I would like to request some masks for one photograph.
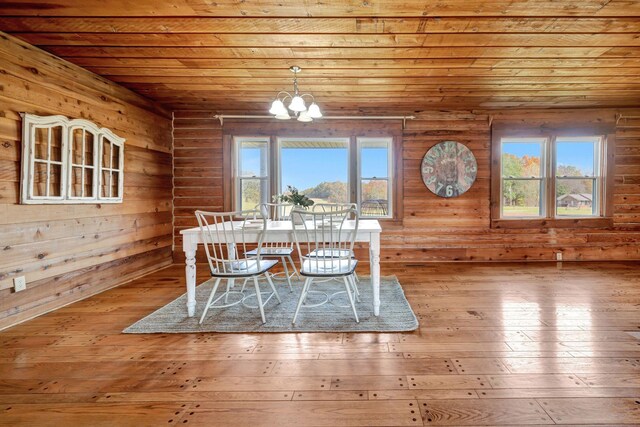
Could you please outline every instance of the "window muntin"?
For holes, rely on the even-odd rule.
[[[521,217],[537,218],[546,216],[544,198],[545,164],[544,160],[545,154],[546,138],[503,138],[501,142],[501,216],[506,218]]]
[[[269,140],[264,138],[237,138],[236,143],[237,160],[236,205],[236,210],[251,210],[261,203],[266,203],[270,201],[271,195],[269,189]]]
[[[392,138],[358,138],[358,179],[357,200],[361,217],[384,218],[392,217],[392,178],[393,174],[392,167]]]
[[[350,201],[350,182],[349,177],[350,167],[349,144],[348,138],[280,138],[278,142],[279,150],[279,168],[278,193],[286,192],[289,185],[297,188],[301,193],[306,195],[316,203],[346,203]]]
[[[556,217],[584,217],[600,215],[600,207],[599,196],[601,184],[601,166],[600,168],[602,137],[558,137],[555,141],[555,185]]]
[[[567,137],[551,135],[547,137],[535,138],[514,138],[504,137],[500,139],[500,163],[501,171],[500,194],[500,216],[504,219],[571,218],[602,216],[603,176],[604,138],[600,136]]]

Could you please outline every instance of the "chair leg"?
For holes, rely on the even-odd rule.
[[[354,301],[353,297],[351,293],[352,291],[348,281],[347,277],[343,277],[346,291],[349,298],[350,304],[351,304],[356,322],[359,323],[359,321]]]
[[[265,276],[272,290],[280,304],[282,302],[280,297],[275,287],[271,277],[269,273],[267,272],[265,272]]]
[[[289,272],[286,261],[285,257],[282,257],[280,258],[283,265],[286,278],[290,291],[291,292],[293,291],[291,282],[291,278],[289,274]]]
[[[227,279],[226,293],[225,294],[224,301],[226,305],[228,302],[228,297],[231,286],[231,282],[233,282],[229,279]]]
[[[206,304],[202,315],[200,319],[199,324],[203,324],[202,323],[208,311],[210,305],[212,301],[217,290],[219,284],[221,280],[221,278],[217,278],[215,282],[214,286]]]
[[[309,282],[307,289],[304,294],[303,304],[306,304],[306,299],[308,295],[311,285],[314,280],[314,278],[312,277],[310,277],[308,278]]]
[[[245,289],[245,287],[249,278],[245,278],[240,292],[243,293]]]
[[[291,256],[287,256],[287,257],[289,261],[290,262],[293,269],[294,274],[297,276],[298,280],[301,280],[301,277],[299,273]]]
[[[356,282],[360,282],[360,280],[356,272],[355,273],[355,269],[353,274],[355,278]]]
[[[348,277],[348,278],[353,288],[355,297],[357,302],[361,302],[360,295],[357,285],[356,280],[353,275],[352,275]]]
[[[259,286],[259,284],[257,276],[254,276],[253,279],[255,287],[256,292],[256,296],[258,303],[263,324],[266,323],[266,320],[264,312],[264,307],[262,302],[262,298]]]
[[[311,277],[307,277],[305,281],[297,306],[292,323],[295,324],[299,312],[305,298],[306,298],[306,294],[311,281]]]

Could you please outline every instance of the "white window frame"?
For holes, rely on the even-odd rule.
[[[21,204],[81,204],[104,203],[122,203],[124,186],[124,138],[119,137],[107,128],[101,128],[94,123],[84,119],[69,119],[62,115],[42,116],[26,113],[21,113],[23,121],[22,130],[22,157]],[[61,189],[60,196],[40,196],[34,195],[35,146],[35,129],[44,128],[48,129],[48,150],[50,150],[50,141],[51,135],[50,128],[61,127],[61,161],[37,160],[37,163],[47,163],[47,193],[49,192],[50,164],[56,164],[61,166]],[[92,186],[93,190],[93,197],[72,197],[71,175],[73,166],[71,138],[75,129],[81,129],[94,135],[93,163],[94,169]],[[119,165],[115,169],[110,164],[109,173],[118,173],[118,192],[116,196],[111,195],[111,186],[109,186],[109,197],[101,197],[102,171],[107,169],[102,167],[102,142],[105,138],[113,145],[119,146]],[[82,168],[84,180],[84,164]],[[111,153],[110,162],[113,158]]]
[[[238,211],[242,211],[242,181],[248,179],[253,180],[257,179],[261,182],[266,182],[268,190],[267,201],[272,200],[271,187],[271,156],[270,137],[234,137],[233,139],[234,176],[234,184],[235,188],[234,195],[234,210]],[[257,142],[264,143],[266,148],[266,175],[246,177],[242,177],[241,152],[241,144],[244,142]]]
[[[596,134],[575,136],[553,135],[548,136],[514,137],[502,136],[499,141],[500,146],[499,155],[500,190],[499,198],[500,202],[499,211],[501,220],[513,221],[559,219],[579,219],[600,218],[604,217],[604,182],[603,178],[605,162],[605,136]],[[541,173],[540,178],[530,178],[526,177],[516,178],[504,177],[503,172],[503,146],[504,142],[523,142],[542,142],[541,153]],[[557,164],[557,142],[558,138],[563,142],[582,142],[597,139],[594,149],[594,167],[593,176],[583,177],[560,177],[556,176]],[[593,215],[562,215],[557,213],[557,187],[558,179],[593,179],[595,198],[592,202],[595,206],[592,210]],[[535,216],[504,216],[504,180],[540,180],[540,195],[541,207],[540,214]]]
[[[584,136],[579,137],[571,136],[557,136],[553,138],[553,166],[554,192],[553,196],[554,202],[554,209],[553,216],[556,218],[595,218],[603,216],[602,206],[603,204],[603,190],[602,186],[603,182],[602,178],[603,174],[604,156],[604,138],[601,134],[600,135]],[[587,141],[594,142],[594,168],[592,176],[574,177],[563,176],[558,178],[557,173],[557,146],[559,138],[562,143],[583,142]],[[573,215],[562,215],[557,213],[558,208],[557,203],[557,188],[559,179],[571,180],[573,179],[592,180],[592,191],[594,195],[592,202],[592,210],[595,214],[585,216]]]
[[[357,197],[357,204],[359,211],[359,215],[362,215],[361,211],[362,207],[362,180],[377,180],[386,179],[387,183],[387,191],[388,199],[387,214],[379,216],[367,216],[362,218],[369,218],[373,219],[378,218],[393,218],[394,213],[393,208],[394,205],[393,200],[394,195],[393,193],[394,175],[393,166],[394,162],[393,153],[393,138],[389,137],[375,138],[377,137],[357,137],[357,157],[356,161],[357,165],[357,187],[356,191]],[[386,144],[388,153],[387,162],[387,176],[383,178],[381,177],[366,177],[362,176],[362,156],[361,156],[363,145],[368,142],[383,142]]]
[[[549,175],[548,160],[548,152],[549,138],[545,137],[514,137],[516,138],[503,137],[500,141],[500,219],[514,219],[518,220],[525,219],[542,219],[548,217],[547,192]],[[505,177],[503,174],[503,164],[502,160],[504,151],[503,146],[504,142],[511,143],[541,143],[540,178],[528,177]],[[504,216],[504,184],[505,180],[516,181],[540,181],[540,211],[538,215],[508,216]]]

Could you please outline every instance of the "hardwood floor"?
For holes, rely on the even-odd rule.
[[[397,274],[420,321],[421,329],[413,333],[383,333],[124,335],[120,330],[184,292],[183,266],[175,265],[0,333],[0,425],[137,425],[401,425],[640,424],[640,341],[626,331],[640,332],[640,263],[622,263],[439,264],[387,266],[382,273]]]

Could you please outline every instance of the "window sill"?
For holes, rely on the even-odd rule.
[[[613,218],[608,217],[588,218],[555,218],[533,219],[491,219],[491,228],[498,229],[516,229],[539,228],[608,228],[613,226]]]

